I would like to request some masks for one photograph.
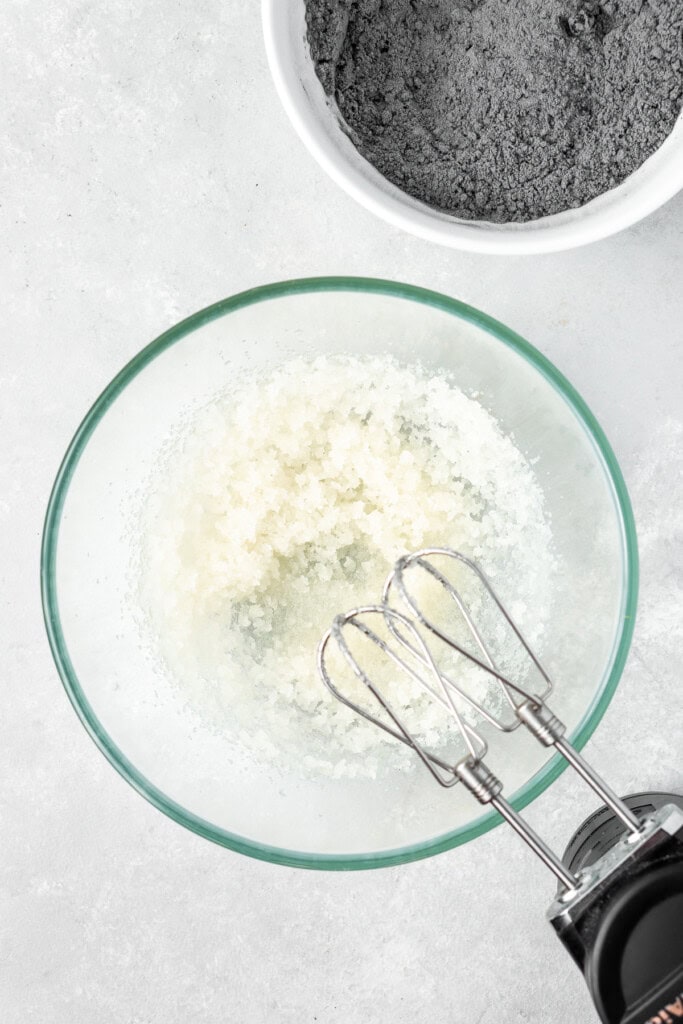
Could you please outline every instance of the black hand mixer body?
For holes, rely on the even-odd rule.
[[[683,1018],[683,799],[672,794],[650,793],[627,797],[624,801],[644,825],[642,838],[637,841],[626,835],[617,817],[605,806],[593,814],[578,828],[562,859],[571,872],[595,875],[587,890],[566,901],[561,890],[549,911],[550,922],[583,973],[601,1019],[610,1024],[670,1024]]]
[[[465,555],[448,548],[430,548],[400,558],[387,580],[381,602],[338,615],[318,647],[318,668],[323,682],[337,699],[412,749],[443,788],[462,783],[483,804],[493,806],[555,875],[560,887],[547,915],[559,938],[582,971],[598,1013],[605,1024],[683,1024],[683,798],[666,794],[642,794],[620,799],[564,738],[565,727],[544,703],[553,683],[481,569]],[[472,725],[473,715],[504,734],[523,726],[544,746],[555,748],[605,803],[577,829],[562,859],[553,852],[502,795],[502,783],[483,761],[488,748],[482,733]],[[348,632],[359,633],[396,670],[414,682],[420,691],[438,702],[456,726],[466,754],[454,762],[427,748],[384,691],[367,673],[347,642]],[[445,562],[473,575],[541,682],[532,690],[503,672],[461,592],[439,565]],[[474,697],[433,653],[436,642],[482,671],[501,697],[494,712],[480,693]],[[417,569],[445,593],[450,616],[447,627],[426,615],[406,582],[408,573]],[[377,715],[351,697],[332,678],[327,662],[331,643],[337,647],[351,672],[377,704]],[[403,610],[394,607],[398,596]]]

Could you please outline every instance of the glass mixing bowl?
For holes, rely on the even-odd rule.
[[[544,639],[546,659],[557,683],[550,706],[564,719],[575,744],[581,748],[596,727],[616,688],[631,639],[637,591],[637,552],[632,514],[622,475],[604,435],[586,405],[560,373],[526,341],[480,311],[436,293],[397,283],[358,278],[322,278],[278,283],[242,293],[195,314],[147,345],[111,382],[87,414],[64,456],[49,503],[43,538],[42,585],[45,620],[54,659],[72,704],[90,735],[111,763],[144,797],[179,823],[231,849],[275,862],[327,869],[376,867],[424,857],[476,838],[499,821],[464,792],[441,790],[416,760],[414,771],[397,772],[382,779],[311,777],[288,763],[259,766],[239,758],[229,737],[204,724],[142,640],[129,580],[136,547],[134,516],[165,441],[181,419],[206,403],[223,383],[246,371],[258,373],[289,358],[324,353],[391,353],[399,359],[453,372],[463,390],[474,391],[533,463],[544,491],[561,568],[553,614]],[[520,730],[504,741],[506,791],[518,809],[536,797],[560,774],[562,763]],[[338,610],[321,608],[321,633]]]

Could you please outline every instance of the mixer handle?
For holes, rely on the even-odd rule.
[[[683,858],[665,857],[660,864],[651,864],[623,880],[618,893],[612,897],[595,930],[592,946],[584,963],[585,978],[603,1024],[676,1024],[683,1021]]]

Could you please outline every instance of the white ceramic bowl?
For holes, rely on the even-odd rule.
[[[267,55],[278,94],[294,127],[314,157],[337,184],[368,209],[390,223],[427,240],[463,250],[493,254],[536,254],[568,249],[607,237],[637,222],[674,196],[683,186],[683,115],[665,144],[621,185],[582,207],[522,224],[500,224],[463,220],[434,209],[406,194],[389,182],[361,156],[341,128],[335,105],[329,102],[315,74],[306,39],[304,0],[262,0],[263,28]]]

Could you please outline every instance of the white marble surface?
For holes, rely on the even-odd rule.
[[[412,1024],[416,1021],[589,1023],[595,1019],[582,980],[543,920],[552,880],[509,833],[501,828],[464,849],[400,869],[343,875],[299,872],[241,858],[184,831],[138,797],[99,755],[67,703],[51,661],[39,612],[38,563],[42,518],[51,482],[70,435],[93,398],[128,358],[163,329],[210,302],[254,284],[300,275],[350,273],[386,276],[437,288],[481,307],[530,338],[570,377],[595,411],[617,451],[634,501],[641,539],[642,591],[634,648],[622,685],[587,753],[618,789],[683,788],[681,752],[681,444],[683,440],[683,194],[635,229],[581,251],[541,258],[495,259],[439,250],[379,223],[333,186],[304,151],[278,105],[263,56],[257,0],[108,0],[4,0],[0,10],[2,100],[0,138],[0,417],[0,587],[4,697],[0,725],[2,844],[0,852],[0,1015],[7,1024],[183,1024],[218,1021],[341,1024]],[[558,848],[593,803],[567,774],[529,810],[531,818]]]

